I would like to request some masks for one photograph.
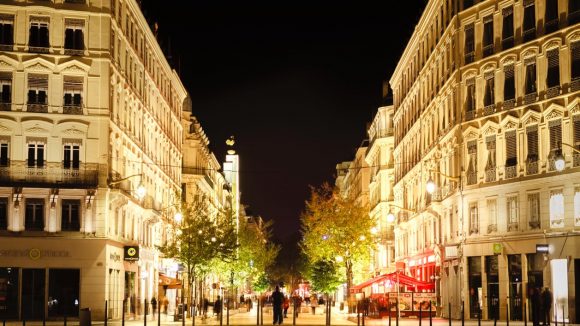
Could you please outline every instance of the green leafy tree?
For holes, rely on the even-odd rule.
[[[213,260],[217,260],[225,262],[232,262],[235,257],[235,252],[238,247],[236,229],[231,210],[214,211],[205,200],[201,200],[192,203],[185,208],[181,222],[176,224],[176,229],[172,237],[163,245],[158,247],[162,255],[167,258],[172,258],[183,265],[188,275],[188,284],[190,303],[195,301],[192,283],[196,281],[196,276],[200,274],[206,274]]]
[[[270,281],[267,276],[268,275],[264,272],[263,272],[258,275],[257,275],[252,285],[254,290],[260,293],[262,293],[268,289],[270,285]]]
[[[340,285],[344,280],[344,276],[340,274],[340,272],[334,261],[330,260],[320,260],[311,264],[309,270],[308,276],[310,281],[312,282],[312,286],[313,290],[323,293],[327,295],[335,291]]]
[[[344,273],[347,286],[346,293],[350,291],[353,281],[353,270],[356,265],[363,265],[369,262],[371,249],[375,246],[376,240],[370,231],[376,223],[369,215],[368,208],[360,205],[353,199],[342,197],[336,189],[327,184],[323,184],[319,189],[312,188],[311,196],[301,217],[301,229],[303,236],[300,247],[311,263],[332,260],[338,262]]]

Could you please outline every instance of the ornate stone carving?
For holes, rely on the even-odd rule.
[[[550,120],[563,117],[562,116],[562,113],[555,109],[552,110],[546,114],[546,120]]]
[[[33,70],[44,71],[48,72],[52,71],[50,68],[38,62],[33,65],[27,67],[27,69]]]
[[[504,123],[503,128],[506,129],[516,129],[518,125],[517,122],[510,120],[508,120],[508,121]]]
[[[49,133],[49,131],[37,125],[35,125],[35,126],[25,130],[28,133],[34,133],[32,134],[41,133]]]
[[[5,126],[0,124],[0,132],[7,132],[12,131],[7,127]]]
[[[78,129],[75,128],[77,127],[72,127],[72,128],[64,130],[63,133],[63,134],[68,135],[83,135],[86,134],[82,131]]]
[[[63,69],[63,72],[83,73],[86,73],[86,70],[76,65],[72,65]]]

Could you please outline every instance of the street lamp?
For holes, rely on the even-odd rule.
[[[135,174],[124,178],[108,182],[109,189],[113,187],[112,186],[120,183],[133,177],[139,176],[138,177],[142,178],[142,174]],[[146,194],[146,189],[142,182],[143,181],[141,181],[138,186],[136,192],[137,196],[140,200],[144,198]]]
[[[561,150],[557,153],[554,163],[557,171],[563,171],[565,167],[565,160]],[[562,146],[566,146],[571,148],[575,153],[580,153],[580,150],[569,144],[565,143],[561,143]]]
[[[417,213],[417,211],[392,204],[390,204],[389,207],[389,212],[387,215],[387,221],[388,223],[392,223],[395,222],[396,218],[391,208],[393,207],[397,208],[401,210],[407,211],[413,213]]]
[[[426,190],[429,194],[433,194],[435,191],[437,187],[436,183],[433,180],[430,175],[428,182],[427,180],[426,189]],[[460,177],[458,176],[451,176],[443,173],[437,170],[429,170],[430,174],[431,172],[439,174],[445,178],[452,181],[460,181]]]

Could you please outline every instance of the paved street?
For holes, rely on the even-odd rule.
[[[325,317],[322,311],[318,311],[316,315],[309,313],[301,313],[296,320],[296,325],[305,326],[325,325]],[[256,325],[256,312],[255,309],[249,312],[240,312],[230,316],[230,325],[244,325],[242,326]],[[331,325],[339,325],[352,326],[357,325],[356,315],[351,315],[341,312],[337,309],[333,309]],[[388,318],[379,319],[365,318],[364,322],[365,326],[389,326]],[[161,319],[161,325],[177,326],[182,325],[182,321],[174,321],[173,316],[162,314]],[[208,318],[204,320],[197,316],[195,323],[200,326],[205,325],[220,325],[220,321],[215,317]],[[419,322],[417,318],[405,318],[399,320],[399,326],[419,326]],[[433,318],[432,323],[433,326],[448,326],[449,322],[447,319]],[[143,319],[137,320],[125,320],[125,326],[138,326],[145,325]],[[272,314],[265,312],[263,325],[267,326],[272,325]],[[146,325],[151,326],[157,325],[157,319],[149,316]],[[289,312],[288,317],[284,319],[283,325],[293,325],[293,320]],[[468,326],[478,326],[478,320],[466,320],[464,324]],[[110,320],[107,325],[118,326],[122,324],[121,320]],[[79,326],[79,320],[69,320],[66,326]],[[50,321],[45,324],[49,326],[63,325],[63,322]],[[481,321],[481,326],[494,326],[494,321]],[[26,322],[26,326],[41,326],[43,322]],[[6,322],[6,326],[20,326],[23,322]],[[524,326],[524,322],[516,322],[510,321],[509,326]],[[452,320],[452,326],[461,326],[461,320]],[[429,318],[422,319],[422,326],[429,326]],[[92,325],[104,325],[104,321],[93,321]],[[192,320],[187,317],[185,325],[192,326]],[[498,321],[497,326],[506,326],[505,321]],[[397,326],[394,317],[391,321],[391,326]],[[227,325],[225,314],[221,325]],[[532,323],[528,322],[527,325],[532,326]],[[573,326],[575,324],[565,324]],[[563,326],[560,322],[558,325]]]

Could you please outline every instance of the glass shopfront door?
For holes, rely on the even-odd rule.
[[[41,320],[44,314],[45,290],[45,284],[46,286],[45,278],[46,276],[45,269],[22,269],[22,289],[21,302],[22,318],[28,320]]]

